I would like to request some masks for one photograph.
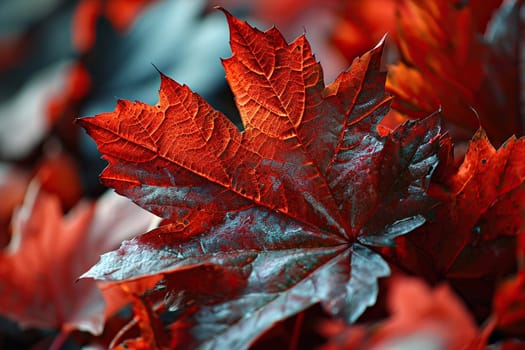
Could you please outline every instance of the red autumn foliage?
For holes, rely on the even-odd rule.
[[[386,32],[390,36],[395,37],[395,24],[397,4],[397,0],[385,0],[373,1],[360,0],[356,1],[340,1],[341,5],[340,16],[337,20],[333,34],[332,40],[334,44],[341,52],[349,62],[364,52],[382,37]]]
[[[70,5],[77,56],[72,63],[26,85],[38,93],[38,99],[24,89],[12,104],[0,99],[0,112],[9,111],[8,128],[0,123],[2,156],[11,161],[0,181],[0,348],[53,349],[90,346],[116,349],[275,348],[384,349],[384,348],[519,349],[525,347],[525,140],[510,135],[523,133],[523,116],[520,114],[519,13],[524,1],[381,0],[381,5],[360,1],[250,2],[256,18],[280,21],[286,32],[299,21],[319,21],[326,28],[327,14],[336,31],[315,33],[311,48],[304,35],[288,43],[276,27],[263,33],[225,11],[230,30],[232,57],[222,60],[242,123],[234,124],[200,95],[162,74],[158,105],[119,100],[115,110],[71,123],[88,101],[99,97],[101,79],[110,82],[115,72],[94,65],[107,47],[99,44],[111,30],[124,34],[152,1],[82,0]],[[102,183],[129,198],[86,192],[86,144],[78,128],[80,124],[96,142],[108,166],[100,176]],[[40,25],[6,41],[0,38],[0,74],[27,60]],[[324,85],[323,70],[313,54],[334,44],[353,64],[330,84]],[[21,110],[38,123],[15,122]],[[381,43],[366,53],[389,30],[389,46]],[[323,59],[330,80],[336,68]],[[110,26],[100,27],[102,17]]]
[[[519,84],[518,59],[519,5],[516,1],[505,2],[497,12],[498,7],[502,1],[474,1],[461,4],[457,1],[441,0],[437,1],[429,0],[420,1],[405,0],[398,2],[396,28],[396,37],[402,60],[389,68],[389,78],[386,86],[396,97],[393,108],[407,115],[424,117],[441,105],[444,118],[448,123],[455,140],[465,141],[469,139],[471,134],[481,123],[493,142],[499,145],[511,135],[523,133],[523,122],[520,118],[518,89]],[[494,13],[492,22],[488,22]]]
[[[34,175],[43,190],[47,193],[52,194],[58,197],[60,205],[65,209],[70,209],[82,198],[82,190],[81,181],[74,159],[69,155],[63,151],[50,149],[41,161],[37,166]]]
[[[330,320],[321,324],[321,331],[329,336],[330,340],[321,350],[354,349],[366,350],[371,349],[408,348],[465,349],[484,349],[483,345],[486,340],[482,332],[478,329],[474,320],[459,299],[447,285],[441,285],[431,289],[420,280],[406,277],[394,277],[390,283],[388,298],[388,308],[391,315],[373,328],[368,328],[357,326],[350,326]]]
[[[525,314],[524,310],[525,304],[525,270],[521,270],[517,275],[504,282],[498,287],[493,304],[494,312],[497,318],[497,325],[499,329],[513,335],[522,336],[525,334]]]
[[[103,17],[110,21],[113,26],[118,30],[122,32],[126,30],[145,7],[155,0],[82,0],[78,3],[73,20],[73,40],[76,47],[80,52],[85,52],[92,48],[96,40],[96,21]]]
[[[430,195],[442,202],[436,209],[434,218],[417,230],[396,240],[396,248],[389,249],[390,259],[405,270],[423,277],[432,283],[441,280],[449,280],[462,294],[471,296],[468,301],[478,317],[486,317],[490,310],[490,303],[496,283],[515,270],[516,239],[523,233],[523,204],[525,200],[525,169],[523,161],[525,154],[525,140],[512,138],[497,150],[489,142],[483,130],[479,130],[471,141],[461,165],[456,170],[453,162],[442,164],[442,172],[438,173],[429,191]]]
[[[78,207],[67,218],[62,218],[60,204],[57,198],[38,189],[38,184],[34,183],[26,196],[25,202],[14,217],[13,232],[9,246],[0,255],[0,283],[3,296],[0,307],[2,312],[25,326],[63,329],[66,333],[73,329],[79,329],[100,332],[103,324],[102,303],[98,309],[92,299],[97,297],[98,290],[94,281],[83,281],[77,284],[73,283],[80,272],[92,263],[93,256],[86,260],[82,255],[76,255],[75,251],[82,241],[86,239],[87,229],[93,214],[93,206],[86,203]],[[38,294],[34,295],[36,285],[40,286]],[[62,261],[68,261],[72,266],[64,266]],[[82,309],[89,304],[90,310]],[[17,293],[8,293],[12,289]]]
[[[120,305],[104,305],[103,297],[95,281],[76,281],[79,275],[95,262],[98,254],[111,248],[120,240],[130,236],[147,227],[153,216],[110,194],[103,197],[96,203],[82,202],[75,206],[65,217],[62,213],[62,207],[59,197],[44,191],[36,180],[29,186],[23,206],[18,209],[13,219],[12,226],[13,231],[9,244],[0,254],[0,287],[3,297],[0,302],[0,313],[15,320],[24,327],[37,327],[47,329],[59,329],[65,334],[77,330],[87,331],[97,335],[102,332],[105,316],[104,309],[110,309],[114,312],[127,302],[123,299],[111,301]],[[147,286],[134,285],[133,290],[144,291]],[[109,216],[106,210],[116,210],[121,212]],[[114,237],[105,237],[109,229],[113,233]],[[78,252],[79,247],[83,248],[83,252]],[[119,222],[121,218],[128,222]]]
[[[380,72],[381,45],[359,59],[330,86],[324,87],[319,64],[315,62],[304,36],[287,45],[275,28],[263,33],[226,13],[230,27],[233,56],[223,62],[244,126],[242,133],[229,121],[188,89],[163,76],[158,106],[120,101],[115,111],[79,121],[97,142],[109,165],[101,176],[102,181],[164,219],[163,226],[132,241],[124,242],[118,251],[104,255],[101,261],[84,276],[107,280],[124,280],[165,272],[182,272],[175,279],[189,278],[184,293],[199,295],[199,283],[204,283],[209,272],[197,268],[204,265],[218,266],[234,276],[238,288],[216,291],[217,297],[208,299],[209,308],[191,309],[190,341],[197,346],[245,346],[273,323],[319,302],[332,314],[354,321],[375,298],[375,279],[389,273],[384,261],[365,245],[382,245],[422,224],[425,218],[420,214],[432,204],[424,194],[430,175],[436,164],[440,130],[435,116],[416,123],[405,124],[386,136],[379,136],[376,125],[388,110],[390,97],[384,93],[385,74]],[[229,327],[227,331],[198,334],[203,319]],[[227,320],[211,311],[221,307],[231,314]],[[348,292],[355,293],[350,302],[345,301]],[[257,324],[247,315],[257,313]],[[203,288],[212,290],[215,279]],[[281,304],[290,299],[284,310]]]

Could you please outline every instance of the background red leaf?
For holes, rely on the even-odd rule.
[[[10,244],[0,255],[0,282],[4,297],[1,301],[1,313],[15,319],[23,326],[28,327],[55,328],[67,330],[78,329],[98,333],[102,331],[103,315],[103,304],[94,301],[98,299],[102,300],[93,281],[81,281],[75,285],[75,278],[92,260],[83,261],[81,256],[75,259],[75,251],[83,239],[93,215],[93,206],[86,203],[78,207],[66,218],[62,218],[62,212],[59,201],[54,197],[40,191],[35,183],[26,196],[25,204],[18,212],[13,224],[14,231]],[[82,309],[85,304],[91,305],[89,310]],[[35,295],[37,288],[39,292]]]
[[[88,331],[94,334],[100,334],[104,323],[106,306],[95,281],[74,281],[95,261],[98,254],[114,247],[123,239],[128,238],[147,228],[153,216],[112,193],[105,195],[96,203],[81,202],[64,217],[62,213],[62,205],[57,197],[42,190],[34,180],[29,188],[23,205],[17,212],[13,222],[13,232],[10,243],[0,254],[0,288],[4,296],[0,301],[0,314],[10,317],[24,327],[35,327],[47,329],[59,329],[66,333],[76,330]]]
[[[478,329],[474,320],[460,300],[447,285],[440,285],[434,288],[430,288],[421,280],[414,278],[396,276],[391,280],[388,296],[388,306],[391,316],[373,327],[338,325],[333,321],[327,321],[322,324],[321,331],[330,336],[329,342],[321,348],[324,350],[353,349],[429,348],[446,349],[484,349],[487,340]]]
[[[523,336],[525,327],[525,270],[521,270],[517,275],[503,282],[498,288],[495,295],[493,306],[494,312],[497,318],[497,325],[499,329],[514,336]]]
[[[518,57],[519,10],[520,6],[516,1],[503,2],[497,1],[460,3],[446,0],[434,1],[420,1],[407,0],[399,2],[397,18],[397,39],[402,59],[390,68],[387,84],[388,90],[397,96],[393,107],[401,112],[411,116],[424,116],[442,106],[444,119],[455,140],[466,141],[481,124],[495,144],[499,145],[512,134],[523,135],[523,123],[519,115],[519,99],[517,95],[519,90]]]
[[[444,170],[431,186],[431,194],[443,202],[436,210],[435,217],[415,232],[396,240],[397,247],[390,250],[392,261],[411,272],[424,277],[431,282],[448,279],[466,299],[478,317],[485,318],[490,311],[489,307],[496,283],[515,270],[515,255],[516,239],[522,232],[523,220],[522,216],[525,201],[524,192],[525,170],[522,160],[525,154],[525,139],[511,138],[497,150],[490,144],[484,131],[480,129],[473,138],[461,166],[450,175],[454,166],[452,162],[444,166],[450,170]]]

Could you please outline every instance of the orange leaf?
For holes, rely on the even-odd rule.
[[[496,11],[502,2],[497,0],[485,1],[470,1],[463,4],[449,0],[400,0],[397,18],[397,38],[402,58],[390,71],[387,82],[387,89],[397,97],[394,101],[393,107],[413,118],[416,112],[422,117],[442,106],[444,117],[455,140],[467,140],[480,123],[494,142],[498,145],[513,134],[523,134],[523,126],[519,116],[517,51],[508,48],[517,45],[515,34],[518,30],[519,5],[512,1],[505,3]],[[493,14],[495,19],[487,25],[488,21]]]

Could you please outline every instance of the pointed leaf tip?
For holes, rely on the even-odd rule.
[[[241,21],[234,16],[227,10],[223,7],[219,5],[218,5],[213,8],[217,10],[223,12],[226,17],[229,24],[231,24],[232,21],[237,21],[237,22]]]
[[[376,45],[372,50],[376,49],[381,46],[383,46],[388,36],[388,32],[386,32],[379,41]]]

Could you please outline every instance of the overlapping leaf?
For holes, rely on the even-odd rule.
[[[396,276],[391,280],[388,297],[388,308],[391,314],[389,318],[379,323],[374,327],[351,326],[339,324],[333,320],[322,323],[321,331],[330,337],[330,341],[321,350],[356,349],[417,349],[421,348],[442,349],[485,349],[486,341],[484,334],[477,329],[475,321],[460,300],[446,284],[440,285],[433,289],[429,288],[421,279]]]
[[[37,182],[32,182],[23,205],[15,215],[13,221],[13,234],[9,245],[0,252],[0,315],[9,317],[17,322],[23,327],[38,327],[46,329],[59,329],[66,334],[74,330],[80,330],[98,334],[102,332],[106,308],[101,294],[94,281],[76,281],[78,276],[95,261],[98,254],[117,245],[118,241],[130,237],[147,228],[153,216],[149,213],[134,206],[113,193],[109,193],[101,198],[96,204],[83,202],[74,207],[67,216],[63,216],[59,198],[40,189]],[[118,213],[108,214],[115,209]],[[112,236],[107,234],[108,230],[112,232]]]
[[[83,239],[93,214],[93,206],[85,204],[79,207],[66,218],[62,219],[60,204],[56,197],[39,191],[34,183],[22,207],[13,220],[14,231],[10,244],[0,255],[0,290],[3,296],[0,305],[0,313],[18,321],[23,327],[57,328],[67,330],[79,329],[96,333],[102,330],[103,306],[102,299],[94,283],[87,281],[74,285],[75,275],[91,263],[81,256],[74,259],[74,250]],[[82,308],[87,303],[92,308],[88,311]],[[66,264],[72,265],[65,268],[61,265]],[[35,293],[38,285],[39,292]]]
[[[424,116],[442,105],[444,119],[449,123],[449,127],[455,140],[467,141],[479,125],[472,108],[476,111],[483,126],[495,144],[499,145],[513,134],[519,135],[524,131],[520,121],[518,103],[519,80],[518,65],[518,40],[516,36],[519,31],[519,1],[506,1],[498,10],[501,0],[459,2],[450,0],[428,1],[403,0],[399,2],[397,25],[397,38],[402,60],[389,68],[388,90],[396,96],[394,108],[411,116],[419,115]],[[504,120],[498,117],[504,115]],[[488,22],[493,15],[493,20]]]
[[[415,232],[397,239],[397,247],[390,250],[391,254],[390,258],[398,265],[431,281],[447,279],[467,297],[467,301],[477,316],[486,317],[490,311],[489,307],[495,285],[515,269],[515,253],[516,239],[523,231],[523,214],[525,199],[525,169],[523,160],[525,156],[525,139],[511,138],[497,150],[490,143],[484,131],[480,129],[472,139],[462,163],[458,169],[454,169],[452,162],[444,166],[445,171],[437,176],[430,192],[434,196],[441,199],[442,204],[436,210],[435,217]]]
[[[162,75],[159,104],[151,106],[138,102],[119,101],[115,111],[79,120],[94,139],[109,164],[101,176],[102,181],[146,209],[164,218],[164,226],[122,244],[119,250],[108,253],[84,276],[105,280],[123,280],[169,272],[178,288],[171,288],[172,308],[184,312],[173,328],[187,347],[244,347],[275,322],[318,302],[329,312],[350,321],[355,320],[367,306],[375,302],[377,291],[376,279],[389,273],[387,264],[366,245],[390,244],[393,238],[413,230],[424,222],[424,215],[433,204],[425,193],[431,174],[437,163],[437,152],[441,135],[437,116],[405,124],[386,136],[379,135],[376,126],[389,108],[391,99],[384,91],[385,74],[379,71],[382,43],[357,60],[329,86],[324,85],[321,66],[316,62],[304,35],[288,45],[276,28],[261,32],[228,14],[233,56],[222,61],[244,125],[242,131],[188,88]],[[209,298],[198,298],[204,290]]]

